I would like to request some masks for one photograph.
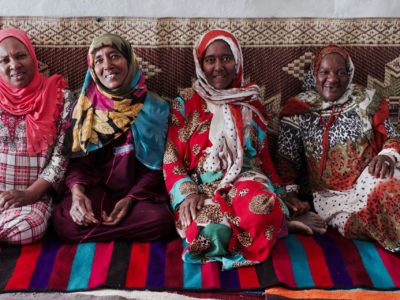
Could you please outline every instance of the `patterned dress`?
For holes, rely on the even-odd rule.
[[[58,120],[57,127],[57,140],[45,151],[33,156],[27,155],[27,145],[25,125],[25,116],[19,116],[13,115],[0,109],[0,192],[14,189],[19,190],[25,190],[40,177],[53,185],[56,189],[64,177],[67,164],[67,160],[62,156],[62,150],[65,134],[65,128],[74,100],[72,93],[68,90],[64,90],[64,107]],[[50,215],[51,215],[52,203],[50,194],[45,194],[41,200],[33,204],[11,209],[0,210],[0,241],[12,244],[24,244],[33,242],[39,239],[44,235]]]
[[[377,98],[373,91],[357,86],[353,86],[352,93],[347,102],[324,110],[309,109],[302,113],[287,115],[282,118],[279,140],[280,170],[281,176],[288,188],[296,187],[296,179],[301,169],[303,154],[306,160],[310,183],[313,194],[313,203],[318,214],[345,237],[359,239],[371,238],[376,240],[385,248],[392,251],[398,251],[400,247],[400,208],[398,204],[400,197],[400,136],[388,118],[388,106],[386,100]],[[378,154],[387,154],[397,161],[393,178],[378,179],[368,174],[368,164]],[[295,106],[300,107],[300,103],[317,103],[319,95],[313,91],[308,91],[288,100],[286,107]],[[323,159],[323,138],[329,119],[331,119],[325,165],[321,166]]]
[[[245,150],[245,155],[242,169],[239,175],[233,183],[225,188],[217,189],[219,183],[224,174],[220,171],[216,172],[205,171],[204,164],[207,157],[207,152],[211,144],[209,137],[210,125],[213,115],[209,110],[206,103],[196,92],[192,97],[186,99],[178,98],[173,101],[172,108],[172,118],[168,133],[168,137],[164,159],[164,174],[167,187],[175,213],[177,230],[181,237],[186,239],[188,245],[183,254],[183,259],[188,262],[199,263],[210,261],[222,261],[224,269],[257,263],[266,259],[280,233],[285,220],[284,213],[285,209],[277,195],[282,192],[282,188],[275,184],[278,179],[269,156],[266,141],[266,127],[254,113],[248,133],[244,138]],[[197,218],[188,227],[183,228],[179,220],[179,206],[190,194],[206,194],[205,206],[198,212]],[[263,112],[262,104],[255,100],[253,105]]]

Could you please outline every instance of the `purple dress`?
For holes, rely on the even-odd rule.
[[[169,202],[161,170],[151,170],[145,166],[136,158],[132,134],[129,129],[125,134],[116,139],[109,144],[95,151],[91,152],[85,157],[71,159],[66,178],[66,183],[68,190],[61,202],[55,208],[53,215],[53,225],[61,239],[67,242],[100,241],[120,239],[131,239],[137,241],[149,241],[161,238],[171,234],[174,230],[173,216],[169,208]],[[101,211],[111,212],[117,202],[127,196],[131,196],[135,199],[129,213],[118,225],[110,226],[101,224],[86,226],[77,225],[72,219],[69,212],[72,202],[70,188],[77,183],[85,185],[85,194],[92,200],[92,208],[96,218],[101,221]]]

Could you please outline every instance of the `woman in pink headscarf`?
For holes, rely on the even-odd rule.
[[[30,39],[23,31],[13,28],[0,30],[0,243],[17,244],[24,244],[33,242],[39,239],[44,235],[51,212],[52,206],[51,192],[63,178],[67,162],[61,154],[64,137],[65,123],[73,102],[73,95],[66,90],[67,85],[61,75],[54,75],[48,78],[39,73],[37,59]]]
[[[176,98],[172,104],[172,116],[164,159],[164,175],[175,213],[177,231],[188,244],[183,255],[184,262],[201,263],[209,261],[221,261],[224,269],[259,263],[267,258],[276,240],[287,232],[286,206],[280,200],[284,193],[268,152],[266,125],[268,116],[260,100],[260,88],[254,83],[245,84],[243,78],[243,59],[241,49],[236,38],[231,33],[221,30],[211,30],[202,35],[194,47],[194,57],[197,79],[193,86],[193,94],[187,98]]]

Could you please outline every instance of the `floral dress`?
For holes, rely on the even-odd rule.
[[[167,188],[175,214],[178,233],[187,243],[183,256],[183,260],[194,263],[201,263],[209,261],[221,261],[225,269],[261,262],[267,258],[275,242],[285,229],[285,207],[278,197],[283,191],[269,155],[266,139],[266,127],[254,113],[250,127],[244,138],[244,160],[242,169],[233,183],[222,188],[217,187],[224,175],[222,171],[213,172],[205,170],[204,165],[211,142],[209,137],[210,125],[213,115],[208,108],[206,102],[195,92],[191,97],[175,99],[172,104],[172,118],[170,124],[164,160],[164,174]],[[188,227],[184,228],[179,221],[179,206],[190,194],[201,194],[206,196],[205,204],[198,214],[196,218]],[[260,102],[256,101],[252,104],[260,110],[264,111]]]

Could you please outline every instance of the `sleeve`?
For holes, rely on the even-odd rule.
[[[298,192],[299,190],[299,186],[297,182],[298,173],[302,165],[302,154],[304,153],[301,135],[301,129],[295,116],[291,117],[285,117],[281,119],[278,141],[278,162],[277,166],[278,172],[281,177],[283,182],[286,187],[286,191],[289,192],[293,191]]]
[[[90,152],[87,156],[83,157],[75,158],[70,159],[70,161],[67,172],[65,182],[68,188],[70,189],[76,184],[80,184],[84,186],[92,186],[96,184],[98,176],[94,172],[93,166],[96,165],[96,160],[97,162],[96,155],[101,149],[96,151]]]
[[[47,181],[53,185],[55,188],[64,178],[68,163],[68,159],[63,155],[63,149],[64,141],[66,133],[68,120],[74,104],[75,100],[73,94],[68,90],[64,90],[64,103],[63,110],[60,115],[59,119],[57,123],[57,138],[52,147],[51,154],[47,164],[39,175],[39,177]]]
[[[400,166],[400,135],[392,123],[389,119],[384,120],[384,125],[387,133],[387,137],[383,144],[382,150],[381,150],[379,154],[391,156],[390,157],[395,160],[397,168],[398,167]]]
[[[189,195],[198,193],[199,192],[197,184],[189,176],[184,162],[185,162],[188,138],[186,133],[188,129],[186,124],[187,120],[185,109],[185,101],[179,97],[172,101],[171,110],[171,117],[167,137],[166,150],[165,150],[163,166],[164,177],[167,190],[170,196],[173,209],[176,210],[179,206]]]

